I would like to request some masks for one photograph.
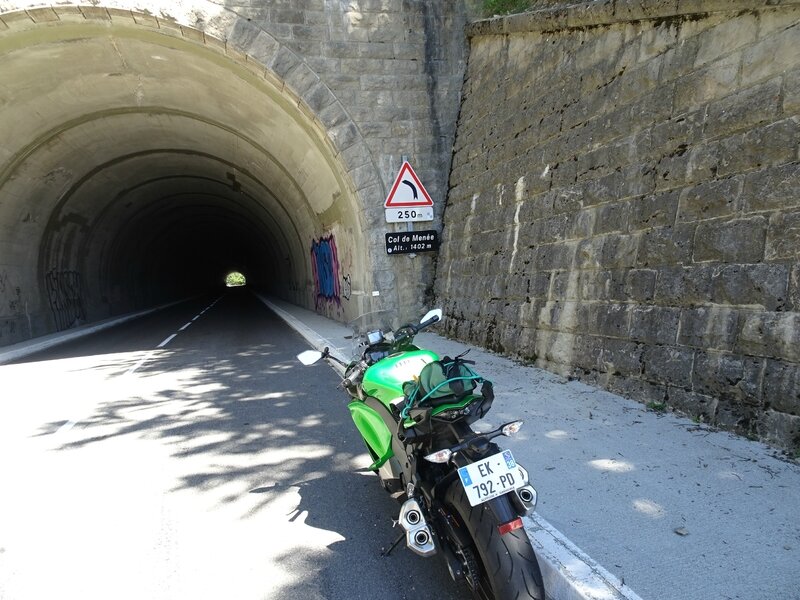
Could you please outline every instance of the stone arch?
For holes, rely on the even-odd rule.
[[[0,73],[13,86],[0,101],[0,120],[13,134],[0,157],[0,244],[5,245],[0,274],[21,300],[0,335],[0,345],[61,328],[71,319],[55,312],[73,306],[90,321],[190,292],[203,267],[216,271],[250,266],[249,283],[336,318],[347,319],[366,309],[373,283],[372,245],[364,234],[365,206],[354,181],[384,186],[361,133],[331,90],[298,55],[244,17],[215,2],[172,3],[158,0],[143,3],[109,0],[102,6],[63,6],[25,9],[26,2],[10,2],[17,11],[0,13]],[[321,304],[315,293],[311,251],[315,241],[334,236],[343,277],[347,277],[349,299],[327,298]],[[193,265],[180,275],[181,260],[190,262],[198,247],[205,265]],[[205,242],[220,244],[215,253],[202,248]],[[144,283],[139,277],[150,272],[156,280]]]

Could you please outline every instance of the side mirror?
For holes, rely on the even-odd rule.
[[[324,355],[322,352],[313,350],[307,350],[297,355],[298,360],[304,365],[307,366],[313,365],[324,357]]]
[[[420,325],[426,326],[437,322],[441,320],[443,315],[443,312],[441,308],[437,308],[430,311],[425,315],[424,315],[420,321]]]

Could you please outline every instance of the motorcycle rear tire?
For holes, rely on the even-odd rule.
[[[469,533],[474,545],[474,550],[481,564],[479,569],[481,578],[478,586],[480,590],[475,597],[488,600],[544,600],[544,588],[540,569],[530,541],[523,528],[501,535],[498,529],[499,524],[492,510],[485,504],[471,506],[462,485],[457,480],[448,490],[446,501],[457,513]]]

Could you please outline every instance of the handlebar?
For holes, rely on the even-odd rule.
[[[364,362],[358,362],[353,368],[347,376],[342,380],[341,385],[346,388],[351,386],[359,380],[366,370],[367,366]]]

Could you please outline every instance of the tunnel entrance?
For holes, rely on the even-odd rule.
[[[3,142],[0,152],[0,345],[186,297],[220,286],[233,263],[248,274],[247,285],[303,306],[320,309],[312,248],[321,240],[338,239],[337,258],[352,287],[369,289],[368,248],[362,234],[363,209],[334,146],[312,112],[265,67],[208,34],[177,25],[171,29],[152,19],[121,18],[109,10],[101,20],[67,12],[50,19],[24,12],[0,14],[8,27],[0,32],[0,120]],[[339,306],[334,318],[350,318]]]

